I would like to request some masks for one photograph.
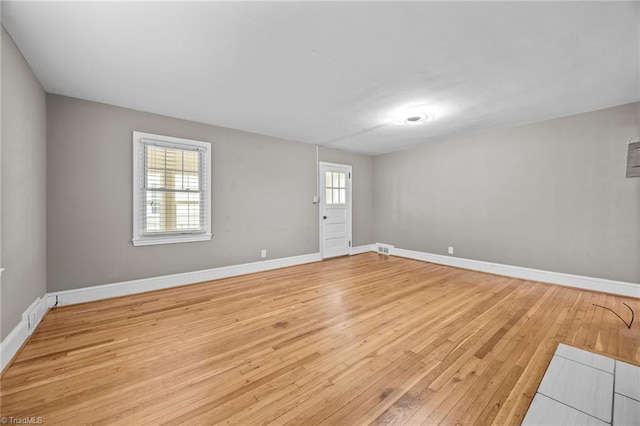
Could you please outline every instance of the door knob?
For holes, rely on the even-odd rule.
[[[327,216],[323,216],[323,219],[326,220],[327,218]]]

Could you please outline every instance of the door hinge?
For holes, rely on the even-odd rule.
[[[349,247],[351,247],[351,241],[349,241]]]
[[[348,175],[349,179],[351,179],[351,172],[349,172]]]

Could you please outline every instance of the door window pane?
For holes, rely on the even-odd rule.
[[[325,204],[346,204],[346,173],[334,172],[325,172]]]

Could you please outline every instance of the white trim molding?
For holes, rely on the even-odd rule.
[[[275,269],[322,261],[320,253],[309,254],[222,267],[203,270],[141,279],[61,291],[48,293],[48,306],[62,306],[99,300],[191,284]],[[372,244],[351,248],[351,255],[374,251],[376,247]]]
[[[309,254],[228,266],[204,270],[134,280],[115,283],[48,293],[50,307],[57,302],[57,306],[62,306],[99,300],[174,287],[208,281],[251,273],[321,261],[320,253]]]
[[[0,344],[0,371],[3,371],[5,368],[17,353],[29,336],[28,329],[28,324],[23,318],[14,329],[4,338]]]
[[[42,297],[38,297],[23,313],[19,323],[0,344],[0,371],[2,371],[16,354],[28,338],[35,330],[46,313],[49,309],[47,296],[45,295]]]
[[[47,310],[55,305],[62,306],[99,300],[174,287],[303,264],[322,261],[320,253],[309,254],[216,268],[109,284],[49,293],[38,299],[23,313],[21,321],[0,344],[0,371],[5,368],[37,326]],[[517,278],[567,286],[631,297],[640,298],[640,284],[617,281],[534,269],[434,254],[397,248],[392,245],[377,243],[351,247],[351,256],[371,251],[376,253],[379,246],[388,247],[390,255]]]
[[[133,231],[132,242],[134,246],[140,246],[205,241],[210,241],[212,237],[211,211],[212,207],[211,200],[211,143],[207,142],[140,132],[135,130],[132,135],[133,149]],[[145,234],[143,225],[146,221],[145,195],[147,190],[145,182],[146,170],[145,155],[145,148],[148,144],[162,147],[199,152],[201,160],[198,178],[199,180],[200,207],[201,211],[200,221],[202,228],[196,232],[187,231],[183,232],[170,232],[162,234]]]
[[[366,244],[368,245],[363,245],[350,248],[350,255],[355,255],[376,250],[376,248],[374,244]]]
[[[22,315],[22,320],[26,322],[28,327],[28,334],[31,335],[35,330],[47,312],[49,308],[48,303],[48,299],[45,294],[45,296],[37,298],[25,311]]]
[[[456,267],[522,279],[566,286],[602,292],[631,297],[640,298],[640,284],[569,274],[501,264],[422,252],[391,247],[390,254],[396,256]]]
[[[353,205],[352,201],[353,185],[353,166],[348,164],[342,164],[320,161],[318,164],[318,185],[317,190],[319,193],[318,212],[319,230],[319,250],[322,258],[327,259],[333,257],[352,254],[353,231],[353,221],[352,217]],[[325,247],[325,224],[327,207],[332,205],[327,205],[325,193],[326,187],[326,183],[325,176],[321,175],[327,172],[327,169],[337,169],[349,174],[346,180],[346,200],[347,238],[349,247],[345,247],[347,252],[333,253],[328,256],[326,251],[330,250]],[[339,248],[335,248],[337,251]]]
[[[380,254],[389,255],[391,254],[391,250],[395,247],[393,245],[385,244],[376,242],[374,245],[374,251]]]
[[[257,272],[322,261],[319,253],[309,254],[222,267],[198,271],[141,279],[49,293],[38,299],[23,313],[21,321],[0,344],[1,372],[6,367],[37,326],[47,310],[55,306],[62,306],[99,300],[202,282]]]

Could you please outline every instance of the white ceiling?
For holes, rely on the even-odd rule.
[[[483,132],[640,101],[640,2],[573,2],[567,3],[467,2],[257,2],[179,2],[2,2],[2,21],[47,91],[54,93],[186,119],[369,154],[391,152],[435,140]],[[410,105],[425,105],[437,116],[431,122],[412,126],[392,124],[393,112]]]

